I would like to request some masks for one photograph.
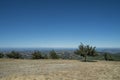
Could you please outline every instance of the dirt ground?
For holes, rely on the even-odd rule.
[[[105,61],[89,62],[83,62],[76,60],[25,60],[7,59],[0,59],[0,80],[120,80],[120,62],[109,61]]]

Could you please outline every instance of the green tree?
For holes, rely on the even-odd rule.
[[[48,59],[48,55],[46,53],[44,56],[44,59]]]
[[[1,51],[0,53],[0,58],[3,58],[4,56],[4,55]]]
[[[53,59],[58,59],[59,57],[53,49],[51,52],[50,50],[50,52],[49,55],[50,53],[50,58]]]
[[[79,46],[79,47],[74,53],[83,57],[84,57],[85,63],[87,60],[87,56],[96,56],[97,54],[96,50],[94,49],[97,47],[93,47],[89,45],[85,45],[81,43]]]
[[[9,53],[5,55],[9,58],[19,59],[23,57],[22,56],[19,52],[13,51],[12,51]]]
[[[104,53],[104,58],[106,61],[113,60],[112,55],[111,57],[110,53],[106,53],[108,52]]]
[[[42,55],[40,51],[34,51],[32,54],[32,59],[43,59]]]

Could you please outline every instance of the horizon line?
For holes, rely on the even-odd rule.
[[[26,49],[31,48],[48,48],[53,49],[51,48],[56,49],[60,48],[63,49],[71,49],[69,48],[74,49],[79,48],[77,47],[0,47],[0,49],[3,48],[14,48],[18,49],[22,48]],[[120,47],[95,47],[98,48],[113,48],[117,49],[118,48],[119,50]]]

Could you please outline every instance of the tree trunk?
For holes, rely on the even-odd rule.
[[[85,62],[87,62],[87,56],[85,56]]]

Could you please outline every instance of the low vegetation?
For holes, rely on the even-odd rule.
[[[34,51],[32,54],[32,59],[44,59],[44,58],[41,53],[40,51]]]
[[[22,56],[19,52],[13,51],[12,51],[9,53],[5,55],[9,58],[19,59],[23,57]]]
[[[59,57],[55,51],[53,50],[49,52],[51,53],[49,54],[51,59],[59,59]]]
[[[89,45],[85,45],[81,43],[78,48],[78,49],[72,52],[68,51],[70,52],[64,52],[58,53],[57,51],[53,50],[49,51],[48,53],[44,53],[40,51],[34,51],[31,53],[24,53],[24,54],[20,52],[16,51],[12,51],[7,53],[0,52],[0,58],[9,58],[20,59],[24,59],[22,58],[27,59],[66,59],[73,60],[71,59],[78,60],[83,60],[83,57],[85,62],[87,61],[98,60],[99,60],[114,61],[112,60],[116,61],[120,61],[120,53],[116,54],[112,54],[107,52],[98,52],[96,51],[96,47],[93,47]]]
[[[1,51],[0,53],[0,58],[3,58],[4,56],[4,55]]]
[[[111,53],[104,53],[104,57],[106,61],[113,61],[113,59],[111,55],[109,54]]]

